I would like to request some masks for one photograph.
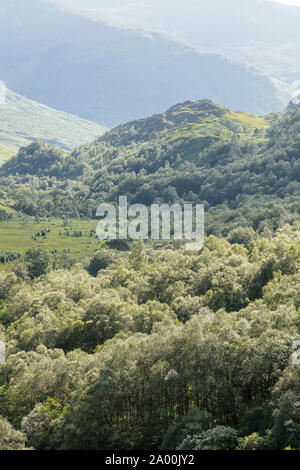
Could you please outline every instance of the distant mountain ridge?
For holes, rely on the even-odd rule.
[[[0,104],[0,159],[4,160],[13,154],[15,154],[20,147],[26,146],[32,141],[37,139],[69,151],[101,135],[108,129],[103,126],[77,117],[64,112],[55,110],[41,104],[28,99],[7,89],[5,104]]]
[[[41,0],[0,0],[0,39],[2,46],[0,50],[1,75],[11,89],[47,105],[96,122],[102,122],[111,127],[136,119],[162,112],[177,102],[206,98],[222,103],[234,110],[241,109],[259,114],[282,108],[282,102],[274,83],[254,69],[229,60],[217,54],[202,53],[199,49],[160,33],[150,33],[132,28],[118,28],[104,21],[96,21]]]
[[[119,24],[159,31],[165,31],[207,51],[213,51],[240,62],[252,64],[272,79],[285,106],[295,90],[296,82],[300,80],[300,8],[268,0],[187,0],[183,2],[179,0],[141,0],[137,2],[133,0],[94,0],[72,0],[72,3],[79,5],[92,15],[99,18],[106,18]]]
[[[252,41],[273,42],[280,43],[300,40],[299,24],[300,18],[300,7],[286,5],[268,0],[211,0],[207,1],[195,0],[186,0],[183,5],[182,0],[141,0],[137,2],[133,0],[97,0],[93,1],[85,0],[70,0],[72,4],[98,12],[99,17],[105,17],[133,27],[137,27],[168,31],[175,34],[180,31],[183,38],[192,41],[196,41],[203,46],[218,46],[224,43],[235,43],[246,44]],[[55,0],[60,4],[69,3],[64,0]]]

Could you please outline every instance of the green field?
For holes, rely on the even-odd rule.
[[[48,220],[40,222],[28,221],[24,222],[16,221],[12,221],[0,222],[0,251],[6,251],[23,253],[30,248],[35,247],[43,247],[49,250],[56,250],[61,251],[66,250],[79,261],[83,260],[87,256],[89,256],[104,243],[94,237],[90,237],[90,231],[96,229],[97,224],[97,220],[86,220],[88,221],[76,220],[69,221],[66,226],[62,220]],[[4,270],[8,269],[10,263],[0,265],[0,270]],[[41,234],[44,230],[47,238],[35,236],[39,233]],[[82,236],[78,237],[74,236],[74,232],[82,232]]]

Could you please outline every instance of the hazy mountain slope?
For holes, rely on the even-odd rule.
[[[0,40],[2,45],[0,55],[2,77],[10,88],[57,109],[61,109],[91,120],[104,122],[110,126],[164,111],[175,102],[208,98],[232,108],[261,113],[279,109],[281,104],[274,86],[267,78],[245,67],[214,54],[201,54],[196,50],[158,33],[148,34],[132,29],[121,29],[104,22],[97,22],[68,11],[63,11],[41,0],[13,0],[8,3],[4,0],[0,0]]]
[[[5,159],[10,155],[16,153],[17,149],[36,139],[43,140],[43,141],[70,151],[82,144],[92,140],[103,133],[108,129],[98,124],[84,120],[61,111],[57,111],[39,103],[28,99],[9,90],[7,90],[6,104],[0,105],[0,159]]]
[[[138,2],[131,0],[123,1],[97,0],[93,1],[79,0],[71,0],[76,4],[95,9],[92,15],[104,16],[120,23],[147,28],[164,30],[183,38],[193,44],[224,54],[228,57],[253,64],[273,78],[284,83],[277,83],[283,99],[287,99],[288,94],[293,92],[293,82],[300,80],[300,8],[280,4],[265,0],[187,0],[183,2],[179,0],[146,0]]]
[[[216,46],[225,43],[237,43],[246,44],[250,41],[259,41],[277,44],[292,41],[300,41],[300,32],[299,28],[300,16],[300,9],[266,0],[186,0],[183,4],[182,0],[142,0],[138,2],[134,0],[97,0],[93,1],[83,0],[72,0],[72,3],[88,8],[98,9],[98,12],[112,18],[134,26],[162,29],[175,33],[179,32],[189,40],[196,40],[203,45]]]
[[[2,144],[0,144],[0,162],[7,160],[12,154],[12,150]]]

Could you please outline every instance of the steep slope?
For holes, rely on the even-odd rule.
[[[54,108],[63,110],[91,120],[104,122],[111,127],[120,123],[162,112],[176,102],[197,99],[201,97],[209,98],[232,108],[261,113],[277,110],[282,106],[275,87],[268,78],[247,67],[232,62],[216,54],[206,54],[181,42],[159,33],[146,33],[141,30],[118,28],[104,21],[96,21],[68,10],[62,10],[50,3],[40,0],[10,0],[0,0],[0,39],[2,46],[0,52],[1,73],[8,86],[22,94]]]
[[[131,0],[122,1],[98,0],[93,1],[81,0],[72,0],[72,3],[78,4],[92,12],[93,16],[105,17],[122,24],[126,24],[131,26],[166,31],[184,39],[197,46],[204,47],[208,50],[214,50],[236,60],[253,64],[265,73],[276,80],[276,84],[283,99],[287,101],[289,93],[293,93],[293,83],[300,79],[299,71],[300,67],[300,35],[299,31],[300,17],[300,8],[280,4],[266,0],[211,0],[207,1],[191,0],[146,0],[138,2]]]
[[[87,121],[63,112],[52,109],[46,106],[28,99],[7,89],[5,104],[0,104],[0,159],[5,160],[12,154],[16,153],[17,149],[27,145],[35,139],[39,139],[43,141],[70,151],[82,144],[91,140],[104,133],[107,129],[99,124]]]

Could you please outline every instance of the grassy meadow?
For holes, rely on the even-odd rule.
[[[29,219],[23,221],[15,220],[0,222],[0,252],[6,251],[22,253],[33,247],[42,247],[49,250],[68,251],[73,257],[79,261],[83,260],[86,256],[90,256],[103,243],[94,236],[91,237],[91,230],[95,230],[97,225],[97,220],[70,220],[67,224],[62,220],[53,219],[53,220],[34,221]],[[0,270],[9,270],[11,263],[0,264]],[[46,232],[46,237],[40,236],[42,232]],[[76,236],[79,232],[81,232],[82,236]]]

